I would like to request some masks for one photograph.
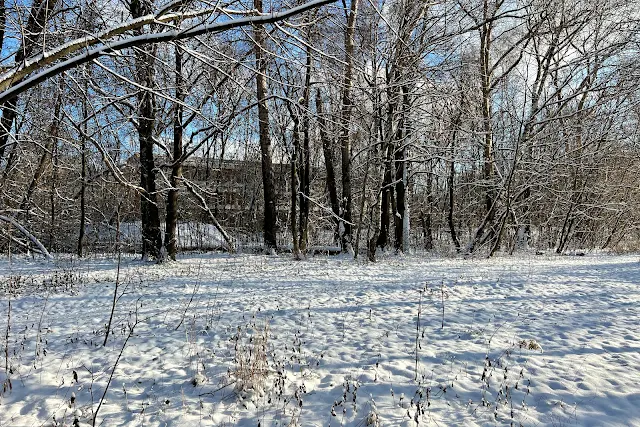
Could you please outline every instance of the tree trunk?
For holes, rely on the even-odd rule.
[[[483,180],[485,188],[485,212],[488,217],[489,226],[493,223],[494,211],[493,207],[494,201],[494,184],[493,180],[495,171],[494,166],[494,156],[493,135],[492,116],[491,93],[490,89],[491,83],[489,72],[489,46],[491,35],[490,28],[483,35],[483,49],[481,55],[482,93],[482,102],[483,134]]]
[[[391,194],[393,190],[392,185],[393,180],[392,173],[392,161],[389,159],[390,155],[391,149],[390,145],[387,149],[387,158],[385,162],[385,169],[382,186],[381,203],[381,215],[380,232],[377,241],[377,246],[384,250],[388,245],[390,221],[390,216],[389,212],[390,210]]]
[[[343,228],[341,238],[341,245],[343,252],[348,251],[352,244],[352,199],[351,176],[351,148],[350,131],[352,107],[351,91],[353,82],[354,44],[355,23],[359,0],[351,0],[351,5],[347,20],[347,26],[345,34],[345,69],[342,90],[339,143],[341,150],[342,194],[342,217]]]
[[[296,161],[292,158],[290,166],[291,180],[290,181],[291,189],[290,225],[290,229],[292,236],[292,252],[294,259],[298,260],[302,259],[299,246],[297,224],[297,196],[298,178]],[[297,156],[297,147],[293,147],[292,157]]]
[[[432,216],[432,210],[434,205],[433,196],[432,191],[433,193],[433,166],[431,161],[429,161],[429,171],[427,175],[427,212],[423,213],[422,218],[423,222],[424,242],[424,248],[427,250],[432,250],[434,246],[433,243]]]
[[[153,150],[154,146],[153,137],[155,126],[155,96],[151,91],[141,90],[137,96],[138,100],[137,127],[139,142],[140,164],[140,178],[142,190],[140,196],[142,228],[142,258],[146,260],[150,256],[161,261],[162,255],[162,239],[155,178],[156,173]],[[135,81],[146,88],[153,88],[155,81],[155,46],[145,46],[135,51]],[[130,4],[130,11],[134,19],[150,13],[149,4],[138,0],[132,0]],[[142,30],[136,29],[133,34],[141,36]]]
[[[50,214],[49,237],[49,243],[48,248],[50,252],[55,252],[56,236],[56,205],[55,201],[56,197],[56,188],[58,176],[58,146],[57,135],[50,135],[54,138],[52,146],[51,161],[52,172],[51,176],[50,197]],[[56,117],[56,121],[60,120]]]
[[[292,237],[292,252],[294,259],[298,260],[302,259],[301,251],[299,246],[300,242],[298,239],[302,240],[302,230],[300,230],[300,237],[298,234],[297,213],[298,191],[300,184],[298,173],[298,164],[300,160],[300,148],[301,144],[300,137],[300,120],[298,116],[298,107],[289,102],[287,108],[292,119],[293,123],[292,140],[293,144],[290,159],[290,230]],[[302,220],[302,216],[299,218]]]
[[[13,97],[5,102],[2,107],[2,116],[0,119],[0,161],[4,159],[6,149],[9,145],[9,138],[11,131],[16,115],[17,97]]]
[[[182,176],[182,159],[183,149],[182,145],[183,133],[183,109],[182,102],[185,100],[186,96],[182,73],[182,49],[179,43],[176,41],[175,52],[175,73],[176,91],[175,96],[177,101],[174,108],[173,131],[173,142],[172,167],[170,181],[171,188],[168,193],[167,198],[167,209],[165,223],[165,246],[169,259],[176,260],[177,253],[177,230],[178,208],[178,189]]]
[[[264,202],[264,219],[263,228],[265,251],[273,251],[277,250],[276,229],[277,215],[275,187],[272,166],[272,160],[269,124],[269,115],[266,97],[267,95],[267,65],[264,57],[264,53],[266,45],[266,34],[263,25],[256,25],[254,28],[254,38],[256,45],[254,49],[256,61],[256,92],[258,103],[259,135],[260,144]],[[254,0],[254,7],[260,14],[263,10],[262,0]]]
[[[4,38],[6,22],[6,9],[4,0],[0,1],[0,51],[4,50],[3,49],[4,43]]]
[[[24,212],[26,220],[25,222],[28,226],[29,209],[30,211],[31,200],[39,182],[45,171],[46,166],[49,160],[49,157],[53,155],[54,145],[57,144],[57,139],[59,130],[60,112],[62,100],[59,95],[54,108],[54,118],[48,130],[48,137],[42,154],[31,181],[27,189],[20,206],[20,210]]]
[[[80,136],[81,148],[81,177],[80,200],[80,216],[79,231],[77,249],[77,253],[78,257],[83,257],[84,253],[84,245],[86,221],[86,198],[87,176],[87,162],[86,155],[87,147],[86,143],[87,127],[87,100],[85,96],[82,101],[82,113],[83,125],[82,123],[83,130]],[[87,91],[87,86],[85,81],[85,94]]]
[[[24,37],[15,54],[15,63],[19,64],[31,56],[36,46],[40,35],[44,30],[47,19],[51,17],[53,8],[55,7],[57,0],[34,0],[31,7],[28,20],[23,32]],[[0,162],[4,159],[5,151],[7,147],[11,130],[17,114],[16,110],[18,101],[17,95],[6,100],[2,105],[2,116],[0,119]],[[1,36],[0,41],[0,49],[3,47],[6,16],[6,10],[3,2],[0,11]]]
[[[406,190],[404,177],[405,175],[405,148],[397,145],[395,152],[395,156],[394,160],[395,166],[395,183],[396,209],[394,213],[395,236],[394,245],[395,250],[399,252],[403,250],[403,239],[404,235],[403,230],[403,221],[405,214]],[[402,131],[399,130],[398,135],[398,145],[403,144]]]
[[[450,233],[456,252],[460,252],[461,247],[456,231],[454,221],[454,216],[455,198],[454,194],[455,174],[455,148],[458,131],[460,124],[462,112],[461,108],[453,125],[454,127],[452,132],[451,145],[451,158],[449,166],[449,172],[447,181],[448,189],[448,204],[447,219]]]
[[[394,156],[393,163],[395,194],[395,209],[393,210],[394,230],[394,248],[397,252],[401,252],[403,247],[403,219],[405,211],[405,199],[404,170],[405,165],[404,160],[405,156],[404,147],[404,130],[405,111],[402,109],[394,141]]]
[[[49,260],[53,260],[53,258],[42,243],[32,234],[23,226],[19,223],[12,217],[0,215],[0,221],[3,221],[9,223],[19,230],[38,250],[39,252]]]
[[[395,155],[395,179],[396,209],[394,217],[395,227],[395,240],[394,244],[396,251],[409,252],[409,207],[407,194],[408,186],[408,170],[406,160],[406,154],[409,136],[409,112],[410,106],[409,99],[408,86],[402,85],[402,107],[401,118],[397,132]]]
[[[311,83],[312,61],[312,53],[309,35],[307,39],[305,73],[305,83],[302,108],[303,108],[302,124],[303,138],[303,144],[300,158],[302,163],[301,172],[300,199],[299,248],[302,253],[306,253],[308,245],[308,231],[310,203],[309,204],[310,190],[310,176],[311,172],[310,159],[310,115],[309,110]]]
[[[323,112],[323,105],[321,97],[320,89],[316,89],[316,109],[319,125],[319,133],[322,144],[326,173],[326,184],[335,223],[334,236],[336,243],[339,242],[338,228],[340,211],[337,190],[334,166],[333,148],[329,137],[327,133],[327,124]]]
[[[393,128],[395,109],[394,95],[391,89],[390,73],[387,71],[387,91],[388,103],[386,115],[387,116],[386,125],[386,129],[383,133],[383,147],[382,151],[384,156],[384,172],[381,191],[381,205],[380,209],[381,213],[380,225],[380,229],[377,240],[377,247],[384,249],[389,245],[389,237],[391,216],[390,218],[391,201],[393,190],[393,169],[394,145],[392,141],[393,137]]]
[[[481,105],[483,140],[483,157],[482,182],[484,195],[485,215],[482,223],[475,234],[468,246],[469,252],[473,252],[477,247],[480,240],[493,240],[494,231],[493,227],[495,212],[495,184],[494,180],[495,168],[492,116],[492,67],[490,62],[493,22],[489,18],[494,16],[490,8],[488,0],[484,0],[483,15],[484,22],[480,28],[480,57]],[[488,236],[483,236],[486,230]]]
[[[375,147],[376,145],[370,142],[367,152],[367,157],[365,161],[365,170],[362,182],[361,194],[359,210],[359,215],[355,239],[353,246],[354,252],[354,259],[358,259],[362,228],[363,220],[365,215],[367,198],[367,186],[369,178],[371,158],[375,156]]]
[[[370,213],[370,224],[367,236],[367,254],[369,262],[376,262],[377,244],[381,226],[381,200],[385,170],[385,160],[383,156],[385,155],[384,138],[383,114],[381,104],[381,94],[376,80],[374,78],[370,84],[371,90],[374,94],[375,105],[374,109],[375,113],[374,131],[376,136],[372,149],[376,162],[375,167],[376,185],[378,189],[374,203],[371,208]]]

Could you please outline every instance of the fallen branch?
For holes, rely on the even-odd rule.
[[[13,218],[5,215],[0,215],[0,220],[10,223],[12,225],[16,228],[37,247],[40,252],[44,256],[49,260],[53,260],[52,256],[40,241],[24,227]]]
[[[193,196],[197,198],[200,203],[202,208],[208,213],[211,220],[212,220],[213,224],[223,237],[228,247],[229,252],[234,253],[236,252],[236,248],[231,238],[226,231],[221,225],[208,206],[204,197],[195,190],[194,185],[185,179],[184,182],[186,188]]]

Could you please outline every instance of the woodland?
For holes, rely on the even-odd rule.
[[[0,210],[2,250],[6,253],[99,253],[125,250],[153,260],[175,259],[179,251],[189,249],[288,251],[297,259],[319,250],[350,253],[374,261],[378,252],[420,250],[485,256],[531,249],[561,253],[589,250],[632,250],[638,247],[638,202],[640,90],[638,3],[626,1],[541,0],[345,1],[316,0],[309,3],[174,1],[162,5],[148,0],[38,0],[28,3],[5,1],[0,10],[0,105]]]

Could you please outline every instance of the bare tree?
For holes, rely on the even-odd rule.
[[[341,152],[342,191],[341,208],[342,229],[341,233],[341,245],[343,251],[348,251],[353,242],[352,229],[352,206],[353,202],[352,198],[351,177],[351,135],[350,128],[351,124],[352,102],[352,94],[354,59],[355,39],[355,26],[359,0],[351,0],[350,7],[346,14],[347,25],[345,31],[345,40],[344,44],[345,52],[345,59],[344,72],[341,93],[341,106],[339,124],[340,127],[338,139]]]
[[[266,52],[266,32],[263,25],[255,25],[254,31],[256,70],[256,95],[258,102],[259,139],[260,143],[264,208],[264,215],[263,234],[265,250],[270,251],[277,249],[277,227],[276,223],[277,219],[276,194],[273,173],[269,119],[269,110],[267,104],[267,64],[265,56]],[[254,0],[254,8],[259,12],[263,12],[262,0]]]
[[[175,52],[174,56],[175,66],[175,99],[173,123],[173,139],[172,162],[170,182],[171,187],[167,196],[167,207],[165,233],[165,245],[168,257],[176,261],[177,249],[177,232],[178,210],[178,189],[182,175],[183,139],[183,106],[186,96],[182,69],[183,57],[182,47],[178,41],[175,46]]]

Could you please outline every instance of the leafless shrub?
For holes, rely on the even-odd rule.
[[[267,378],[269,374],[268,352],[269,326],[266,321],[260,326],[253,326],[239,327],[236,334],[231,338],[235,342],[234,349],[235,353],[233,361],[234,365],[231,375],[235,382],[235,391],[241,393],[245,393],[250,391],[263,392]]]

